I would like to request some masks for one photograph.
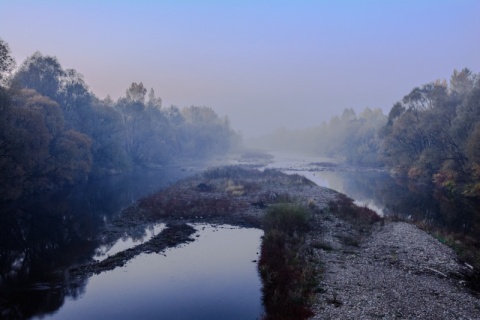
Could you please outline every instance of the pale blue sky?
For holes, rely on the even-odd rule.
[[[56,56],[65,68],[73,68],[83,74],[92,91],[101,98],[109,94],[114,98],[121,97],[131,82],[143,82],[148,88],[153,87],[166,105],[174,104],[178,106],[201,105],[210,106],[222,115],[228,115],[234,128],[242,131],[247,136],[263,133],[281,126],[296,128],[315,125],[348,107],[359,111],[366,107],[381,108],[387,112],[392,105],[416,86],[441,78],[449,78],[454,69],[469,68],[476,73],[480,72],[480,1],[403,0],[397,1],[129,1],[52,1],[0,0],[0,36],[9,44],[18,64],[36,51]]]

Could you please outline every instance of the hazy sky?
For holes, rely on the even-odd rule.
[[[399,1],[325,1],[120,1],[47,1],[0,0],[0,37],[9,44],[18,64],[36,51],[57,57],[64,68],[72,68],[83,74],[92,91],[102,99],[109,93],[115,99],[123,95],[131,82],[143,82],[146,87],[153,87],[166,105],[188,106],[193,105],[210,106],[221,115],[228,115],[234,128],[243,132],[245,136],[260,134],[281,126],[296,128],[316,125],[347,108],[359,111],[366,107],[381,108],[386,111],[414,87],[440,78],[448,80],[454,69],[469,68],[476,73],[480,72],[480,1],[405,0]]]

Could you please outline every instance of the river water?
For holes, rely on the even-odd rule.
[[[143,254],[128,262],[126,266],[91,277],[80,299],[68,298],[59,312],[44,319],[210,319],[257,319],[262,312],[260,287],[261,283],[256,271],[260,242],[263,231],[256,229],[242,229],[229,226],[193,225],[197,230],[194,242],[166,251],[165,255],[151,254]]]
[[[196,241],[167,251],[165,255],[143,254],[130,261],[126,266],[77,282],[69,282],[61,271],[93,258],[99,260],[148,240],[164,228],[162,224],[148,226],[109,244],[99,243],[95,240],[107,221],[119,214],[123,208],[143,197],[182,178],[205,169],[205,165],[187,167],[174,167],[163,170],[136,172],[126,175],[90,182],[86,185],[51,194],[3,210],[0,219],[0,319],[45,319],[129,319],[133,318],[152,319],[256,319],[262,315],[261,285],[256,269],[256,263],[262,232],[256,229],[241,229],[224,226],[197,225]],[[441,197],[432,190],[393,179],[386,171],[331,166],[329,160],[305,155],[274,154],[274,161],[262,168],[276,168],[288,173],[302,174],[321,186],[325,186],[346,194],[360,205],[365,205],[383,215],[397,215],[406,218],[428,220],[468,234],[478,213],[478,205]]]
[[[331,159],[307,155],[274,153],[274,160],[266,167],[279,169],[284,172],[304,175],[318,185],[330,188],[345,194],[354,200],[357,205],[366,206],[375,211],[382,216],[396,216],[406,219],[426,222],[439,227],[479,239],[480,236],[475,228],[480,224],[480,204],[475,200],[456,197],[449,194],[444,194],[427,185],[416,185],[410,181],[400,180],[392,177],[388,171],[375,168],[356,168],[340,165],[333,165]]]
[[[85,279],[70,281],[64,272],[74,265],[84,263],[92,259],[99,261],[111,255],[144,242],[160,232],[165,226],[161,224],[151,225],[137,230],[110,244],[99,243],[97,235],[102,232],[106,222],[114,218],[127,206],[147,195],[180,179],[206,169],[206,163],[195,166],[171,167],[163,170],[141,171],[96,181],[61,192],[44,195],[2,210],[0,217],[0,319],[159,319],[259,319],[263,311],[261,300],[261,284],[254,261],[258,260],[262,231],[257,229],[241,229],[229,226],[196,225],[195,241],[166,251],[164,255],[142,254],[129,261],[126,266]]]

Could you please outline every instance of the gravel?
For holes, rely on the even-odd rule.
[[[318,231],[313,233],[309,241],[325,244],[323,248],[315,249],[315,253],[323,264],[324,273],[313,309],[315,313],[314,319],[480,319],[480,300],[464,287],[460,275],[464,267],[457,262],[455,254],[452,249],[444,245],[428,234],[413,225],[403,222],[393,222],[375,226],[367,233],[359,231],[351,225],[330,213],[325,213],[317,216]]]

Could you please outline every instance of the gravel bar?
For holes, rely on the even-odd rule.
[[[458,263],[454,251],[415,226],[404,222],[392,222],[376,226],[365,235],[358,231],[351,225],[329,213],[318,219],[320,231],[313,234],[311,241],[322,241],[327,249],[316,249],[316,253],[323,264],[324,274],[314,308],[315,315],[312,319],[480,319],[480,300],[465,288],[462,276],[466,267]],[[358,243],[344,240],[352,238],[361,239]]]

